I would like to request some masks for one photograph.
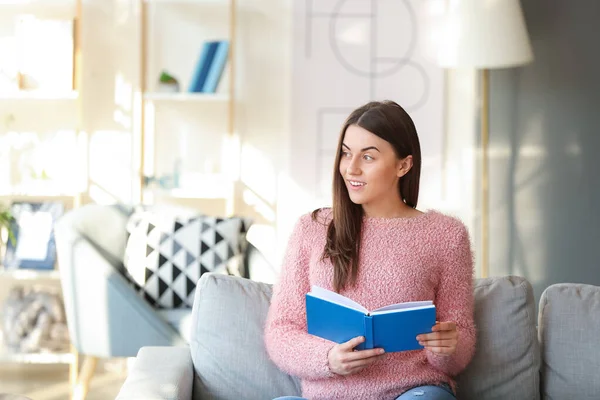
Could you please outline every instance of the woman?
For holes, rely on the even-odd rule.
[[[418,195],[421,161],[420,146],[415,127],[409,115],[396,102],[370,102],[351,113],[341,130],[333,184],[333,208],[316,211],[299,219],[289,241],[279,281],[275,287],[265,329],[265,344],[270,357],[282,370],[301,379],[303,396],[312,399],[397,399],[442,400],[455,399],[455,384],[453,377],[466,367],[473,355],[475,343],[472,282],[473,264],[468,232],[460,221],[435,211],[421,212],[416,210]],[[353,351],[364,338],[355,338],[346,343],[338,344],[307,334],[305,296],[312,284],[338,292],[371,309],[399,302],[434,300],[438,320],[430,333],[416,337],[425,349],[386,354],[380,349]]]

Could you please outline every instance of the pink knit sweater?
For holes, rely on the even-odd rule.
[[[437,355],[425,350],[390,353],[355,375],[340,376],[328,371],[328,353],[335,343],[307,334],[305,295],[314,284],[333,291],[333,269],[330,260],[320,261],[326,238],[326,224],[331,220],[331,210],[320,211],[317,221],[313,221],[310,214],[302,216],[297,223],[289,241],[280,277],[275,287],[265,329],[265,344],[270,357],[282,370],[301,379],[303,396],[311,400],[324,399],[394,399],[406,390],[416,386],[446,382],[455,387],[452,377],[465,368],[472,358],[475,344],[475,331],[473,317],[473,292],[472,285],[473,263],[468,233],[464,225],[458,220],[435,211],[430,211],[414,218],[385,219],[364,217],[357,285],[341,293],[371,310],[390,304],[408,301],[433,300],[437,310],[437,320],[457,322],[459,336],[457,350],[452,356]]]

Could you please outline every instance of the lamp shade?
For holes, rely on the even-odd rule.
[[[502,68],[525,64],[533,60],[533,55],[522,11],[519,0],[450,0],[444,22],[444,26],[439,55],[439,62],[442,67]]]

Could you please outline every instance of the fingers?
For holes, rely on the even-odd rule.
[[[378,356],[384,353],[384,350],[380,348],[377,348],[373,349],[357,351],[354,351],[350,352],[345,355],[345,361],[352,361],[356,360],[365,359]]]
[[[365,341],[365,337],[356,337],[344,343],[334,346],[328,354],[328,359],[330,370],[339,375],[349,375],[358,372],[377,360],[384,356],[384,350],[380,348],[357,351],[354,350],[354,348]]]
[[[355,347],[364,342],[365,338],[363,336],[359,336],[352,339],[340,345],[340,348],[345,351],[352,351]]]
[[[367,358],[357,360],[345,363],[346,366],[351,370],[358,368],[363,368],[382,358],[385,355],[379,354],[378,355]]]
[[[435,326],[432,327],[432,333],[422,334],[417,336],[417,340],[422,341],[437,340],[452,339],[456,339],[458,336],[458,330],[455,322],[437,322]]]
[[[451,339],[456,339],[458,336],[457,331],[438,331],[440,332],[435,332],[428,334],[422,334],[417,336],[417,340],[420,341],[442,340]]]
[[[348,375],[356,373],[364,369],[371,364],[385,356],[383,353],[378,355],[348,362],[343,362],[341,366],[341,373],[344,375]]]
[[[436,322],[436,324],[432,329],[433,332],[440,331],[452,331],[456,330],[456,323],[454,322]]]
[[[426,350],[442,355],[450,355],[455,352],[458,340],[458,332],[456,323],[452,322],[436,322],[436,325],[432,329],[432,333],[418,335],[417,339],[420,345],[424,346]]]
[[[420,341],[419,344],[425,347],[452,347],[456,345],[456,340],[452,339],[446,339],[444,340],[438,340]]]

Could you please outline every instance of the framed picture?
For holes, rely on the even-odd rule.
[[[12,229],[16,240],[14,245],[9,241],[7,246],[4,267],[8,269],[40,269],[49,270],[54,269],[56,260],[56,249],[54,235],[54,223],[64,212],[64,205],[59,202],[14,202],[11,207],[11,212],[14,218]]]

